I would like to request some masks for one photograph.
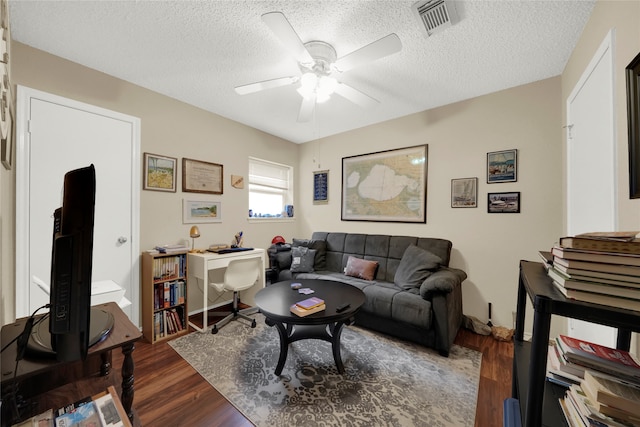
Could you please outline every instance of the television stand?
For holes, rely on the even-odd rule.
[[[24,357],[33,358],[43,357],[56,358],[56,353],[52,350],[49,328],[49,317],[48,316],[40,322],[34,325],[33,330],[27,343],[26,356]],[[89,348],[104,340],[114,327],[114,318],[113,314],[98,307],[91,307],[90,322]]]
[[[119,306],[114,301],[96,306],[114,316],[114,326],[110,333],[101,341],[89,348],[86,361],[72,362],[60,362],[51,358],[41,358],[26,357],[19,362],[16,367],[17,343],[10,344],[1,355],[1,364],[3,368],[0,386],[2,397],[1,414],[0,419],[3,426],[13,421],[17,414],[12,414],[14,393],[16,389],[24,400],[38,402],[38,397],[60,386],[74,382],[80,379],[93,376],[97,370],[88,369],[95,365],[100,367],[101,375],[105,375],[105,364],[110,361],[111,350],[120,348],[124,356],[121,371],[121,401],[129,419],[133,420],[134,376],[134,363],[132,355],[134,343],[142,337],[140,329],[132,323]],[[3,347],[21,334],[28,318],[22,318],[13,323],[2,326],[0,343]],[[19,415],[19,417],[28,417],[37,413]],[[96,384],[105,385],[96,380]],[[77,396],[78,400],[86,396]]]

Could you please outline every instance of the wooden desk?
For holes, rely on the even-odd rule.
[[[198,287],[202,290],[203,296],[203,301],[202,312],[208,310],[208,292],[209,272],[218,269],[225,269],[231,260],[259,257],[262,262],[261,272],[258,281],[260,288],[265,288],[265,250],[260,248],[245,251],[222,254],[218,254],[210,252],[204,253],[190,253],[187,255],[188,285],[189,293]],[[203,328],[189,321],[189,325],[199,332],[205,332],[207,329],[207,316],[203,315]],[[195,302],[192,297],[193,293],[189,296],[189,308],[195,307]],[[201,281],[201,286],[193,286],[199,281]],[[190,315],[200,311],[189,312]]]
[[[63,384],[67,384],[76,381],[76,376],[56,374],[64,371],[72,365],[83,362],[59,362],[55,360],[26,357],[19,362],[14,378],[15,363],[17,346],[14,342],[1,354],[1,382],[0,386],[2,390],[2,423],[10,423],[16,415],[11,413],[13,409],[12,401],[14,388],[19,386],[19,395],[26,400],[38,394],[45,393]],[[122,390],[121,401],[130,420],[133,416],[132,407],[134,392],[134,362],[132,356],[134,348],[134,342],[141,338],[142,334],[138,328],[133,324],[116,303],[111,302],[95,306],[109,312],[114,316],[114,326],[111,332],[102,342],[90,347],[85,364],[89,365],[91,361],[101,360],[100,375],[108,375],[110,368],[111,350],[120,347],[124,355],[122,370]],[[11,324],[3,326],[1,332],[1,342],[3,347],[23,331],[27,318],[22,318]],[[83,375],[88,376],[96,373],[84,371]]]

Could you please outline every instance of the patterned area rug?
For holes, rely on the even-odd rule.
[[[276,329],[265,325],[263,315],[256,314],[257,326],[254,330],[236,320],[227,324],[215,335],[195,332],[169,342],[173,348],[240,411],[257,426],[442,426],[462,427],[474,425],[481,358],[480,352],[453,345],[449,358],[443,358],[434,350],[384,336],[368,330],[352,326],[344,328],[341,339],[341,351],[345,369],[345,375],[338,374],[332,355],[330,343],[318,340],[301,340],[290,345],[287,361],[280,378],[273,373],[279,356],[279,339]]]

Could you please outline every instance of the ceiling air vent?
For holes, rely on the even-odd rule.
[[[427,36],[430,36],[437,32],[441,31],[457,22],[458,18],[453,1],[447,0],[424,0],[413,4],[412,9],[420,21]]]

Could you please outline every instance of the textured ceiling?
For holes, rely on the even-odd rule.
[[[10,12],[13,39],[26,44],[294,142],[301,143],[500,90],[560,75],[593,9],[595,0],[475,1],[454,1],[460,22],[427,38],[411,9],[413,1],[247,1],[10,1]],[[400,52],[341,74],[338,79],[380,101],[376,107],[364,109],[335,94],[328,102],[318,104],[311,122],[297,123],[301,99],[294,86],[285,86],[247,95],[237,95],[234,86],[286,76],[300,75],[297,63],[263,21],[260,15],[273,11],[283,12],[302,41],[320,40],[332,44],[340,57],[391,33],[396,33],[403,44]]]

